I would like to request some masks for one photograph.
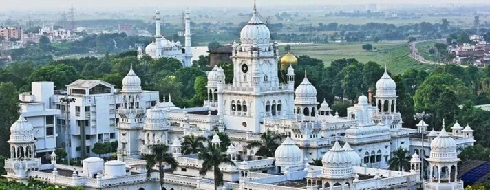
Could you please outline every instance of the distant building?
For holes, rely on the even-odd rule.
[[[212,67],[220,63],[232,63],[232,59],[231,59],[233,48],[231,45],[227,45],[213,50],[208,51],[209,55],[209,65]]]
[[[22,40],[23,38],[23,29],[20,27],[0,27],[0,36],[4,38],[4,40],[9,40],[7,41],[16,40],[14,41]]]
[[[126,35],[131,36],[136,34],[136,30],[135,32],[134,27],[132,24],[121,23],[118,25],[118,29],[120,33],[123,33],[123,31]]]

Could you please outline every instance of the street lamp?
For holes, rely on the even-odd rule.
[[[69,107],[70,103],[75,102],[75,98],[69,98],[66,96],[59,99],[60,103],[65,103],[65,111],[66,115],[65,122],[65,140],[64,147],[67,153],[67,161],[68,165],[70,165],[71,157],[71,148],[70,150],[71,143],[69,123],[70,123],[69,118]]]
[[[422,185],[424,182],[424,178],[425,172],[424,168],[425,156],[424,137],[424,133],[426,133],[428,124],[426,124],[424,120],[432,115],[431,113],[425,113],[425,111],[421,113],[416,113],[414,116],[414,120],[419,120],[421,121],[417,124],[416,124],[418,132],[421,134],[422,146],[422,154],[418,153],[423,156],[421,156],[422,161],[421,163],[421,167],[422,175],[421,173]]]

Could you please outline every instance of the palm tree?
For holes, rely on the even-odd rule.
[[[160,177],[160,183],[161,189],[164,189],[164,173],[162,163],[164,162],[171,165],[171,170],[174,170],[178,165],[177,161],[176,161],[171,153],[169,153],[169,148],[167,145],[163,144],[157,144],[149,146],[151,147],[152,153],[155,157],[155,160],[158,164],[159,171]]]
[[[220,169],[219,166],[221,164],[229,164],[233,166],[235,165],[234,163],[225,153],[219,146],[214,145],[213,146],[209,140],[208,142],[208,146],[204,148],[203,149],[199,154],[198,156],[199,160],[203,160],[202,167],[199,172],[201,175],[205,175],[209,170],[213,170],[214,174],[214,182],[215,190],[217,190],[218,185],[222,185],[223,183],[223,174]]]
[[[397,170],[401,171],[405,168],[410,168],[409,166],[409,162],[411,158],[409,154],[408,156],[408,150],[407,150],[400,148],[394,152],[392,157],[389,161],[390,167],[388,167],[392,170]]]
[[[152,154],[144,154],[143,156],[143,160],[146,160],[146,166],[147,174],[146,172],[147,176],[146,175],[147,179],[150,179],[151,175],[151,172],[153,167],[156,163],[156,156]]]
[[[201,136],[197,136],[197,137],[193,135],[185,135],[184,138],[182,145],[182,153],[185,155],[191,154],[195,154],[199,152],[202,148],[203,147],[203,143],[206,139],[205,137]]]
[[[266,131],[266,133],[262,133],[261,137],[261,141],[258,141],[252,142],[247,145],[247,148],[251,149],[249,148],[259,147],[259,149],[256,153],[256,155],[261,156],[269,157],[273,157],[276,149],[278,148],[281,142],[282,136],[273,132],[269,131]]]

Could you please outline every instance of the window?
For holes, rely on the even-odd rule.
[[[85,95],[85,90],[83,89],[71,89],[71,94],[80,94]]]
[[[116,104],[116,109],[119,109],[120,105],[121,104]]]
[[[99,141],[103,140],[103,134],[98,134],[98,139]]]
[[[90,140],[90,135],[86,135],[85,137],[87,137],[84,139],[89,140]]]
[[[185,171],[184,172],[188,170],[185,168],[181,168],[181,171]]]
[[[76,107],[76,116],[80,116],[80,109],[81,111],[80,106],[76,106],[75,109]]]
[[[100,84],[94,87],[89,90],[89,94],[94,94],[109,93],[111,92],[111,88],[107,87],[108,86],[100,85]]]
[[[90,107],[89,106],[85,106],[85,112],[89,112],[90,111]]]
[[[86,146],[86,153],[89,153],[90,151],[90,146]]]
[[[79,146],[77,146],[76,149],[76,151],[81,151],[81,147]]]
[[[152,107],[156,105],[156,101],[151,101],[150,104]]]
[[[110,139],[115,139],[115,133],[110,133]]]
[[[51,136],[54,135],[54,127],[46,127],[46,134],[47,136]]]
[[[51,125],[54,124],[54,116],[46,116],[46,123],[47,125]]]

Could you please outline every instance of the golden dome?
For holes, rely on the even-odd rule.
[[[296,65],[297,63],[297,58],[289,52],[281,58],[281,69],[285,69],[290,65]]]

